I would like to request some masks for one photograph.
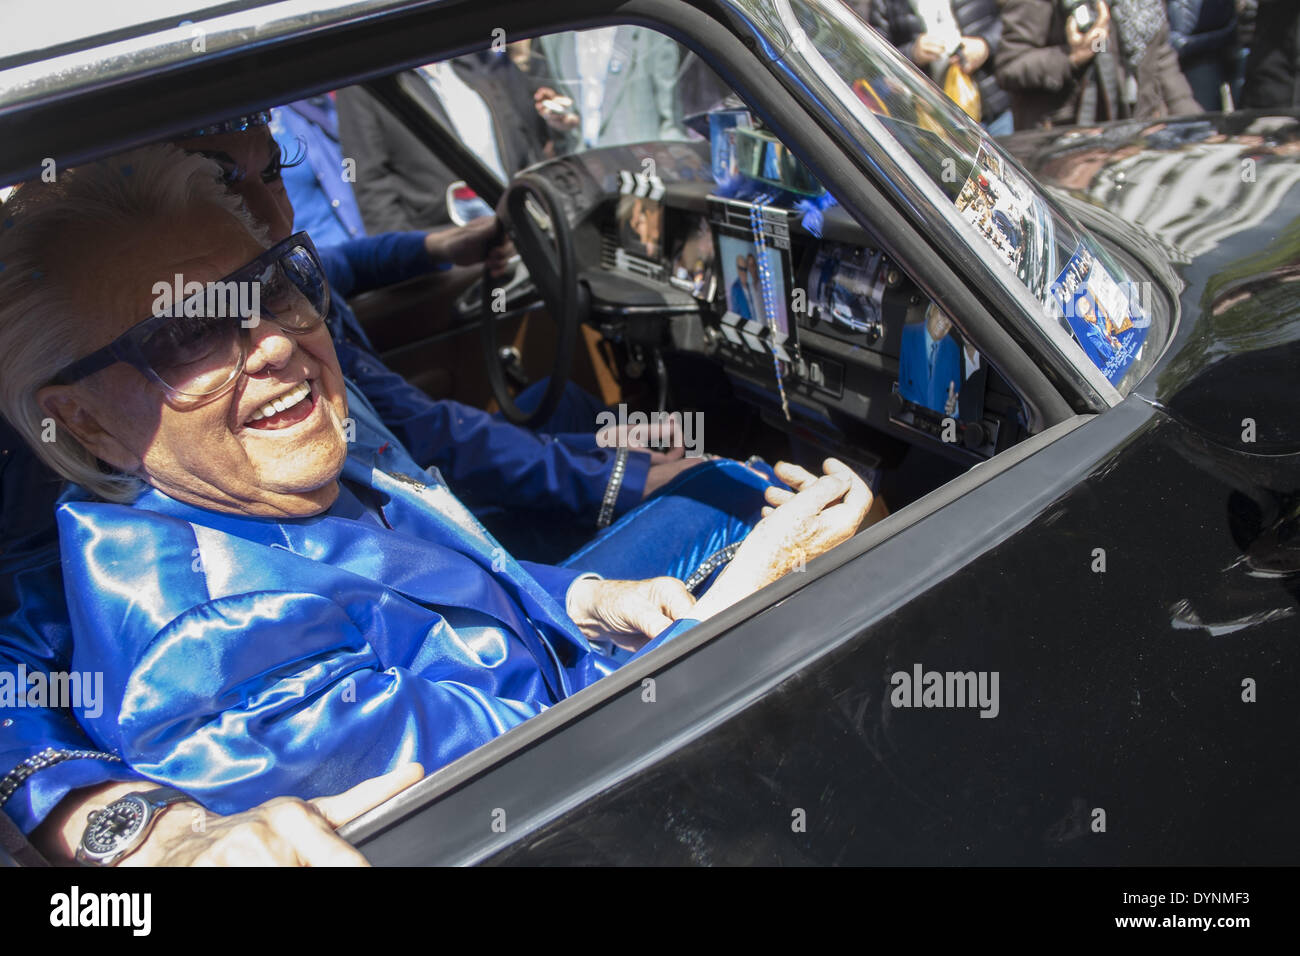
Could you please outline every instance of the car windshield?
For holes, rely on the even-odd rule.
[[[974,251],[1003,263],[1038,303],[1040,322],[1059,325],[1071,343],[1124,395],[1146,374],[1158,355],[1164,328],[1151,335],[1153,319],[1162,326],[1163,316],[1152,316],[1150,283],[1134,281],[1112,256],[1005,154],[945,93],[890,51],[884,41],[837,0],[776,0],[765,3],[744,3],[760,20],[779,21],[789,43],[780,55],[798,73],[807,70],[824,84],[850,115],[861,119],[863,136],[872,136],[869,113],[915,164],[977,236],[970,239]]]

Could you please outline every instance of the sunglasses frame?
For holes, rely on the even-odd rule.
[[[246,324],[245,318],[237,315],[224,319],[238,325],[240,356],[227,381],[212,391],[201,393],[185,392],[170,385],[162,379],[145,357],[141,344],[147,336],[168,323],[184,319],[184,304],[192,299],[207,294],[202,292],[173,305],[172,314],[150,317],[131,327],[105,346],[65,366],[53,379],[53,384],[72,384],[121,361],[131,365],[161,388],[170,399],[202,404],[221,396],[237,381],[245,366],[250,338],[249,329],[258,323]],[[280,326],[284,332],[295,335],[305,335],[324,325],[330,302],[329,283],[316,248],[307,232],[303,231],[294,234],[267,249],[249,262],[217,281],[221,283],[247,281],[252,277],[260,276],[267,266],[277,261],[295,245],[305,248],[321,279],[324,292],[319,322],[307,328],[289,328]],[[264,309],[258,309],[258,321],[266,319],[275,323],[275,315]]]

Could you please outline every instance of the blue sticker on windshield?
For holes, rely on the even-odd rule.
[[[1112,384],[1117,384],[1139,353],[1151,322],[1138,305],[1131,283],[1119,284],[1100,260],[1081,243],[1050,289],[1061,312],[1061,317],[1089,358]]]

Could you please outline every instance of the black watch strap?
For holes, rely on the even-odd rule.
[[[136,795],[140,796],[156,810],[159,810],[174,803],[181,802],[189,799],[188,795],[172,787],[160,786],[148,790],[136,791]]]

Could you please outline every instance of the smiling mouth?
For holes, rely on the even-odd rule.
[[[289,389],[262,406],[244,423],[245,427],[263,430],[275,430],[290,427],[303,421],[312,413],[317,402],[317,396],[313,382],[309,379]]]

